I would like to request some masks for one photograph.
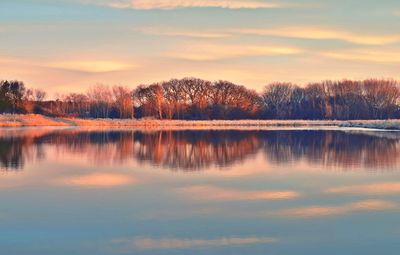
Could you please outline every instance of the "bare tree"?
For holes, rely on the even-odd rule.
[[[264,104],[267,109],[268,110],[273,112],[277,118],[281,119],[286,117],[287,113],[284,111],[288,108],[293,91],[293,85],[290,83],[273,83],[267,86],[266,86],[263,94],[263,98]]]
[[[163,114],[164,98],[163,87],[158,83],[148,86],[151,94],[151,102],[153,103],[159,119],[163,119]]]
[[[363,85],[364,95],[367,101],[367,103],[371,109],[373,118],[382,118],[389,115],[388,111],[392,108],[396,106],[400,97],[400,93],[397,81],[391,80],[381,80],[371,79],[369,80],[364,80]]]
[[[37,102],[41,102],[46,98],[47,94],[44,90],[40,89],[35,89],[34,92],[34,97]]]
[[[134,118],[133,105],[132,93],[127,87],[119,86],[114,86],[112,90],[113,92],[114,100],[115,104],[119,110],[120,118]]]
[[[98,118],[105,118],[109,117],[109,111],[111,106],[112,100],[112,93],[110,88],[111,87],[99,84],[89,89],[87,93],[88,98],[91,103],[91,112],[92,110],[94,116]]]

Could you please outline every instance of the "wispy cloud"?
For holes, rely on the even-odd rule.
[[[281,3],[274,2],[270,2],[258,0],[114,0],[110,1],[102,1],[99,3],[114,8],[130,9],[147,10],[155,9],[168,10],[186,8],[214,8],[237,9],[248,9],[283,8],[289,6]]]
[[[310,39],[319,40],[339,40],[348,42],[356,44],[367,45],[383,45],[388,44],[395,43],[400,41],[400,34],[381,35],[371,34],[359,33],[343,30],[329,28],[319,27],[277,27],[279,28],[263,29],[240,29],[232,31],[241,34],[245,34],[265,36],[274,36],[290,38]]]
[[[292,191],[280,191],[260,190],[250,191],[237,189],[223,188],[212,186],[191,186],[177,190],[181,193],[194,199],[217,200],[231,201],[232,200],[281,200],[292,199],[298,197],[299,193]]]
[[[84,72],[93,73],[112,72],[119,71],[123,71],[135,68],[137,67],[134,65],[122,62],[105,60],[77,60],[75,61],[68,61],[52,62],[44,65],[47,67],[62,69],[67,70]]]
[[[273,45],[269,46],[265,45],[232,45],[226,44],[188,43],[176,48],[177,50],[169,52],[166,55],[167,57],[194,61],[210,61],[242,57],[263,56],[293,55],[302,53],[304,51],[302,49],[294,47],[277,46]]]
[[[384,194],[393,194],[400,193],[400,182],[386,182],[382,183],[376,183],[361,185],[344,186],[331,188],[326,190],[327,193],[339,193],[360,194],[371,195],[371,194],[375,195]]]
[[[196,38],[206,38],[210,39],[221,38],[225,38],[231,36],[231,34],[224,32],[207,31],[191,30],[186,30],[175,28],[164,28],[148,27],[147,28],[137,29],[144,34],[154,35],[169,36],[189,37]]]
[[[149,238],[122,238],[112,240],[113,244],[116,244],[124,246],[124,248],[128,249],[130,248],[144,250],[167,249],[178,249],[200,247],[226,246],[239,245],[263,244],[264,243],[273,243],[278,241],[277,239],[268,237],[224,237],[217,239],[190,239],[168,238],[157,239]]]
[[[296,208],[287,209],[278,211],[273,214],[280,217],[299,218],[306,218],[325,217],[345,214],[357,212],[379,211],[398,208],[398,204],[391,202],[380,200],[363,200],[356,202],[342,205],[334,206],[315,206]]]
[[[96,173],[92,174],[82,175],[64,178],[61,182],[62,184],[70,186],[89,187],[87,188],[94,187],[113,187],[127,185],[135,183],[136,181],[134,178],[127,175],[110,173]]]
[[[276,37],[317,40],[335,40],[347,42],[360,45],[385,45],[400,42],[400,34],[372,34],[349,31],[341,29],[337,29],[322,27],[309,27],[305,26],[299,27],[296,26],[292,27],[255,28],[233,29],[215,30],[217,29],[210,30],[190,30],[178,28],[158,27],[150,27],[139,29],[139,31],[145,34],[171,36],[175,36],[199,38],[222,38],[231,37],[237,35],[250,35]]]
[[[387,49],[383,50],[375,49],[353,49],[351,50],[344,50],[324,52],[321,53],[322,56],[334,59],[345,60],[359,61],[363,62],[367,61],[367,62],[390,63],[400,63],[400,51],[395,49],[393,50]]]

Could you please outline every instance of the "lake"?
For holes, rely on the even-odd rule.
[[[175,254],[280,254],[284,255],[339,254],[398,254],[400,247],[400,133],[345,129],[327,130],[284,129],[280,130],[181,130],[169,131],[109,130],[32,128],[0,129],[0,253],[7,255],[54,255]]]

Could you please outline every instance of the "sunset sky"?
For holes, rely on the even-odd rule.
[[[253,0],[0,0],[0,79],[22,79],[28,87],[43,88],[51,94],[57,92],[84,91],[96,83],[125,85],[133,88],[138,84],[191,76],[212,80],[225,79],[260,91],[265,84],[276,81],[288,81],[303,84],[308,82],[329,79],[400,78],[400,0],[367,1],[363,0],[279,0],[275,1]]]

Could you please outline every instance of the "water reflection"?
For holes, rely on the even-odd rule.
[[[363,200],[341,205],[332,206],[320,206],[322,205],[315,206],[296,208],[287,209],[281,210],[271,214],[279,217],[292,218],[307,218],[326,217],[345,214],[364,212],[373,211],[377,211],[394,210],[399,208],[398,204],[389,201],[379,200],[369,200]]]
[[[27,160],[31,162],[37,159],[42,159],[44,156],[44,152],[41,144],[35,143],[34,139],[30,136],[25,136],[21,137],[17,136],[12,136],[8,137],[0,137],[0,169],[11,170],[19,170],[23,169]]]
[[[274,243],[278,241],[277,239],[268,237],[225,237],[217,239],[189,239],[167,238],[160,239],[146,238],[127,238],[115,239],[112,243],[122,245],[126,254],[136,249],[140,250],[177,249],[199,247],[229,246],[242,245],[263,244]]]
[[[243,131],[237,130],[209,131],[158,131],[146,132],[135,130],[115,130],[111,131],[103,130],[92,131],[75,129],[59,130],[3,130],[0,134],[0,168],[4,171],[23,169],[26,163],[42,159],[52,153],[61,157],[71,154],[81,156],[96,164],[122,164],[130,159],[140,163],[157,165],[167,168],[186,171],[207,169],[214,166],[221,167],[229,166],[243,161],[258,153],[263,153],[265,159],[271,164],[284,164],[296,162],[303,160],[310,164],[349,169],[356,167],[375,169],[393,169],[400,166],[400,136],[395,133],[329,131],[316,130],[312,131],[296,130]]]
[[[395,133],[373,132],[356,132],[324,131],[274,131],[265,133],[264,140],[264,146],[265,155],[269,161],[277,163],[297,162],[304,159],[309,163],[321,164],[325,167],[334,167],[350,169],[357,167],[366,168],[394,168],[400,165],[399,157],[400,153],[400,134]]]
[[[139,144],[137,149],[134,154],[139,161],[149,161],[155,164],[175,169],[193,170],[202,169],[215,165],[222,167],[232,165],[237,161],[242,161],[250,155],[254,154],[261,148],[262,142],[255,133],[242,131],[178,131],[174,132],[170,131],[164,131],[152,133],[137,133],[135,137]]]

